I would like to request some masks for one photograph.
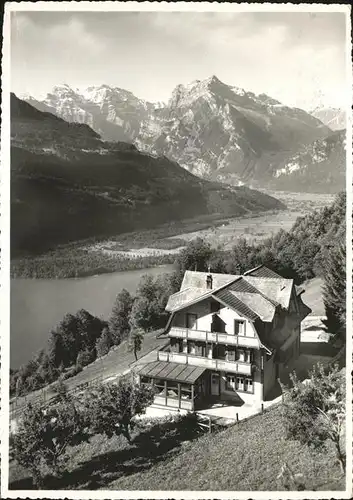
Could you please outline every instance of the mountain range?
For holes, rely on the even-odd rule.
[[[205,80],[197,80],[187,85],[179,85],[174,89],[168,102],[155,104],[139,99],[130,92],[120,88],[106,85],[79,90],[65,85],[55,87],[42,102],[27,96],[26,100],[40,110],[52,112],[68,121],[88,124],[107,141],[124,141],[133,143],[142,151],[155,155],[163,155],[179,164],[190,172],[204,179],[254,187],[266,187],[293,190],[293,173],[284,165],[293,163],[293,158],[299,155],[301,160],[294,176],[301,178],[301,182],[295,184],[302,190],[309,191],[318,189],[311,172],[320,164],[320,174],[331,180],[335,176],[335,182],[322,182],[319,189],[325,192],[344,188],[344,170],[340,166],[345,164],[344,133],[337,135],[324,122],[334,123],[327,112],[321,115],[316,109],[316,117],[300,109],[286,106],[266,94],[257,95],[240,88],[224,84],[215,75]],[[327,156],[318,162],[317,157],[309,155],[318,148],[327,151]],[[334,155],[325,145],[332,135],[337,143]],[[337,166],[338,151],[341,155]]]
[[[142,228],[154,227],[162,223],[211,214],[219,214],[223,216],[236,216],[271,209],[284,208],[283,204],[270,196],[244,187],[228,186],[198,178],[166,157],[155,157],[148,153],[139,151],[134,144],[118,141],[114,142],[104,141],[87,123],[70,123],[48,111],[49,107],[42,106],[42,111],[11,94],[11,249],[13,257],[46,251],[60,244],[91,237],[105,237]],[[127,130],[127,119],[120,129]],[[124,109],[128,115],[131,108],[127,105]]]

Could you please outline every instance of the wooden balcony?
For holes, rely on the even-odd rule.
[[[182,353],[175,353],[164,351],[157,351],[157,359],[160,361],[165,361],[174,362],[182,364],[188,364],[194,366],[199,366],[211,369],[212,370],[224,371],[233,373],[237,373],[245,375],[252,375],[252,364],[238,361],[232,362],[218,359],[214,359]]]
[[[259,348],[259,343],[257,337],[251,337],[235,335],[232,335],[225,333],[214,332],[190,329],[182,327],[172,327],[168,333],[169,337],[186,339],[187,340],[203,341],[209,343],[218,343],[236,346],[244,347]]]

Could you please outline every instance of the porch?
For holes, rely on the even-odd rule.
[[[208,383],[209,377],[206,376],[206,368],[187,365],[163,361],[156,361],[139,367],[137,373],[140,380],[140,384],[148,384],[153,386],[155,390],[154,405],[164,406],[181,410],[193,411],[197,409],[201,406],[201,402],[209,391]]]

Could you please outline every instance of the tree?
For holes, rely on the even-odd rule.
[[[57,475],[62,471],[63,459],[68,445],[74,445],[88,439],[88,435],[84,432],[85,422],[81,413],[76,407],[72,399],[67,399],[62,402],[44,409],[39,407],[34,407],[29,404],[26,408],[21,419],[17,432],[13,435],[13,455],[17,462],[31,472],[35,486],[40,489],[43,485],[44,476],[47,470]]]
[[[85,396],[84,405],[89,418],[91,432],[96,433],[105,434],[110,438],[114,435],[124,435],[128,441],[131,442],[131,437],[130,433],[134,426],[133,417],[140,414],[144,413],[146,408],[153,402],[154,394],[152,387],[135,385],[130,381],[120,379],[118,383],[109,383],[101,384]]]
[[[129,323],[131,311],[134,299],[130,293],[124,288],[116,297],[115,301],[109,321],[109,329],[111,333],[114,345],[118,345],[121,341],[127,337],[130,331],[130,323]]]
[[[87,310],[81,309],[75,315],[71,314],[66,314],[55,330],[51,332],[49,344],[49,357],[58,368],[62,362],[65,367],[74,365],[80,352],[89,352],[94,353],[92,361],[95,359],[95,343],[97,339],[101,334],[103,329],[107,323],[90,314]]]
[[[342,440],[345,422],[345,375],[336,365],[328,370],[324,369],[323,365],[318,364],[309,375],[310,379],[305,383],[298,380],[295,374],[291,374],[292,388],[283,387],[284,394],[283,417],[288,439],[297,440],[316,449],[324,449],[330,439],[335,445],[337,459],[343,472],[345,471],[346,459]]]
[[[105,327],[102,332],[101,336],[97,339],[96,344],[96,350],[97,356],[98,358],[106,355],[109,351],[112,345],[113,345],[111,335],[109,329]]]
[[[210,264],[210,260],[214,252],[213,252],[209,243],[198,237],[190,242],[179,254],[177,260],[177,265],[179,270],[183,271],[188,270],[207,271],[208,267]]]
[[[141,350],[142,345],[144,336],[144,331],[140,328],[133,328],[130,333],[129,340],[129,351],[133,352],[136,360],[137,362],[137,352]]]
[[[333,334],[338,334],[344,330],[346,323],[346,249],[344,241],[342,240],[332,247],[326,256],[326,260],[324,264],[324,275],[323,298],[327,319],[324,323],[327,331]]]
[[[130,325],[131,329],[142,329],[145,331],[162,328],[166,323],[168,316],[165,310],[165,307],[170,293],[170,288],[174,282],[165,278],[160,278],[154,279],[152,276],[146,275],[141,278],[137,291],[137,296],[133,304],[130,317]]]
[[[91,363],[96,359],[96,355],[95,351],[85,350],[84,351],[80,351],[76,359],[76,366],[80,366],[82,367],[86,366]]]

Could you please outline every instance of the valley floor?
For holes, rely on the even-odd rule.
[[[78,277],[150,267],[174,262],[177,253],[193,239],[199,236],[214,246],[221,246],[228,251],[237,243],[238,238],[244,238],[249,242],[257,243],[275,234],[281,229],[290,230],[297,218],[330,204],[335,197],[331,195],[281,192],[267,193],[276,197],[286,204],[287,210],[273,210],[243,217],[225,218],[218,214],[165,224],[154,229],[123,234],[97,242],[93,241],[77,242],[62,246],[44,255],[12,259],[10,276],[18,278],[63,278]]]

